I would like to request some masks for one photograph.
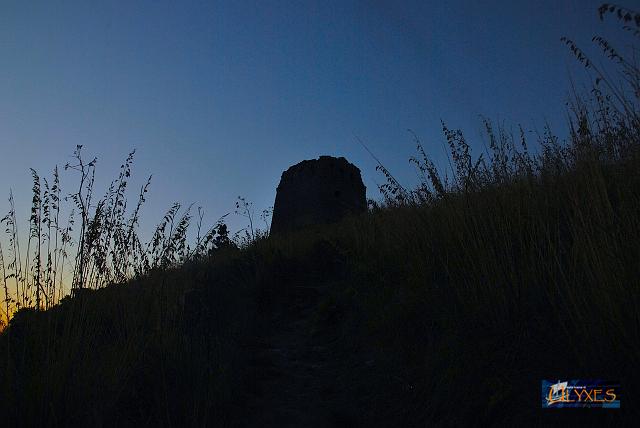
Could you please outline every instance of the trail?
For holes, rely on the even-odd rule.
[[[349,401],[344,375],[350,368],[353,358],[341,358],[336,351],[336,336],[312,334],[311,319],[322,292],[310,287],[297,287],[293,305],[284,312],[274,315],[267,333],[258,339],[250,365],[251,372],[245,419],[241,425],[254,427],[356,427],[358,423]]]

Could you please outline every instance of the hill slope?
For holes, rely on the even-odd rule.
[[[617,424],[637,418],[639,338],[640,218],[640,164],[636,156],[614,164],[587,162],[567,173],[486,187],[479,191],[451,195],[434,204],[378,209],[336,225],[255,241],[249,248],[221,250],[210,258],[165,271],[156,271],[140,280],[87,293],[42,313],[22,311],[0,338],[1,415],[13,425],[50,426],[90,425],[95,426],[400,426],[533,423],[574,422]],[[545,413],[539,408],[541,378],[596,377],[618,380],[625,386],[620,412]]]

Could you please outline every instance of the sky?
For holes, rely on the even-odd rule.
[[[322,155],[344,156],[361,169],[369,198],[380,198],[375,184],[384,181],[370,155],[357,143],[357,136],[405,186],[417,181],[408,161],[415,147],[408,129],[413,130],[439,165],[445,160],[440,120],[464,131],[474,149],[481,150],[481,115],[534,132],[548,122],[561,135],[565,126],[570,75],[581,82],[585,75],[559,37],[568,36],[587,49],[593,36],[600,33],[616,41],[619,25],[612,17],[601,23],[596,12],[601,1],[391,1],[243,2],[139,1],[107,2],[67,1],[3,1],[0,7],[0,214],[7,213],[9,188],[14,190],[19,219],[28,220],[31,182],[29,167],[48,177],[55,164],[63,166],[80,143],[87,159],[98,157],[96,188],[101,195],[131,149],[137,149],[133,167],[131,201],[149,174],[154,175],[142,216],[142,231],[148,235],[174,201],[205,208],[205,223],[213,223],[226,212],[232,231],[247,223],[233,213],[235,200],[240,195],[253,202],[256,212],[273,205],[280,174],[293,164]],[[63,188],[70,193],[77,181],[71,170],[63,173]]]

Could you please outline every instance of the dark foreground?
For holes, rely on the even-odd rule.
[[[639,419],[640,345],[640,157],[636,152],[620,163],[584,162],[567,172],[520,179],[501,185],[491,184],[475,192],[446,195],[434,204],[408,205],[378,209],[332,226],[256,241],[245,249],[229,248],[175,268],[153,271],[142,279],[86,293],[44,312],[20,311],[0,339],[0,417],[7,426],[269,426],[273,427],[406,426],[634,426]],[[620,409],[541,410],[541,379],[602,378],[620,381],[624,390]]]

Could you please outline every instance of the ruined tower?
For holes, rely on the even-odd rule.
[[[284,171],[277,189],[271,228],[272,233],[281,233],[299,229],[310,225],[336,222],[348,214],[364,212],[367,208],[366,197],[366,189],[362,181],[360,170],[343,157],[321,156],[317,159],[305,160]]]

